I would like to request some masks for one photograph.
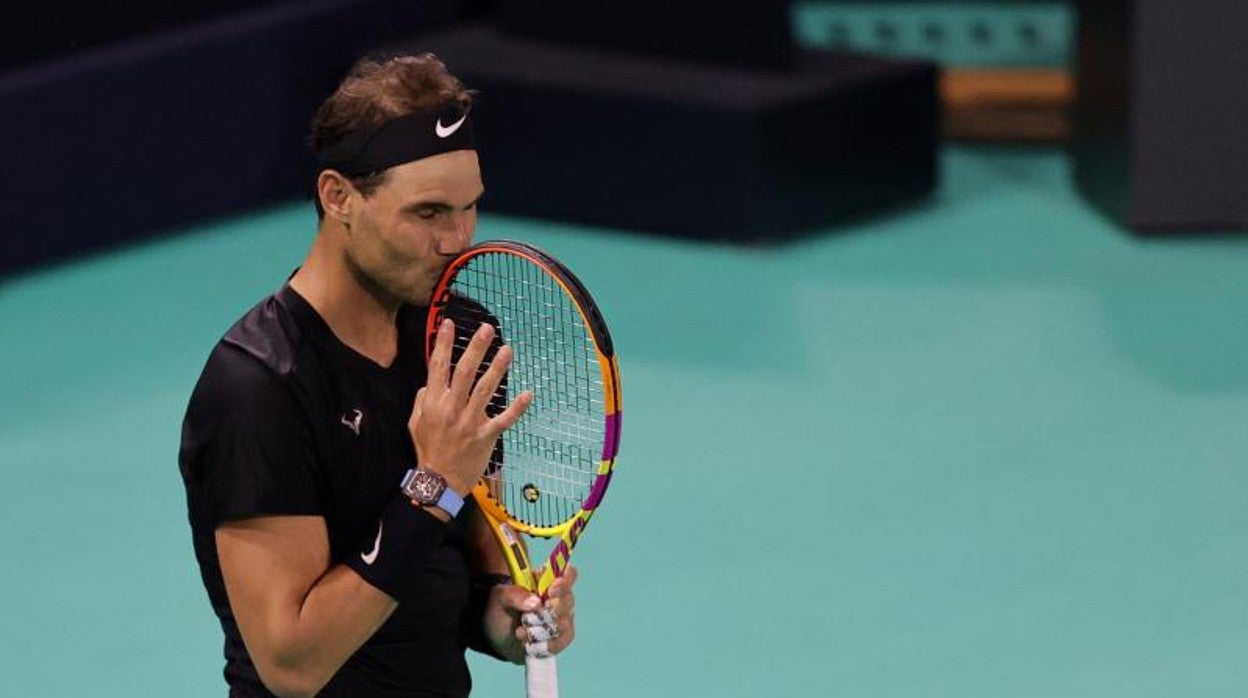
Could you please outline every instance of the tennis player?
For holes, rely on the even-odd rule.
[[[533,398],[528,392],[486,410],[512,356],[488,327],[458,329],[474,336],[454,371],[450,367],[453,325],[442,326],[429,366],[423,357],[426,310],[434,283],[449,260],[471,243],[483,188],[472,132],[471,95],[435,56],[427,55],[360,61],[317,112],[311,140],[321,164],[315,188],[319,227],[307,258],[284,286],[246,313],[215,346],[191,397],[183,427],[179,464],[186,490],[194,548],[207,594],[224,630],[225,676],[232,696],[467,696],[471,687],[465,648],[517,663],[524,661],[522,612],[536,609],[541,600],[509,582],[505,562],[468,493],[485,468],[498,436],[519,418]],[[549,594],[556,621],[550,651],[564,650],[574,637],[574,569]]]

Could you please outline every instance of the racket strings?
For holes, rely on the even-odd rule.
[[[460,355],[480,321],[494,324],[501,341],[512,347],[514,353],[506,381],[491,399],[491,409],[502,410],[508,395],[531,389],[534,399],[522,419],[502,436],[489,470],[490,490],[506,510],[517,519],[536,526],[554,526],[578,513],[597,474],[605,433],[605,411],[603,381],[596,347],[575,302],[553,276],[534,264],[511,254],[488,252],[474,257],[457,272],[450,287],[453,295],[448,315],[470,322],[456,333],[456,356]]]

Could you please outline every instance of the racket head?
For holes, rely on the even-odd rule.
[[[622,411],[618,363],[611,336],[595,302],[576,276],[552,256],[535,247],[513,240],[483,242],[464,251],[446,267],[433,291],[428,316],[426,353],[431,355],[441,321],[449,316],[456,323],[455,362],[480,322],[493,323],[498,342],[487,358],[504,342],[513,348],[513,357],[506,381],[490,402],[494,410],[505,408],[508,395],[531,389],[535,398],[523,417],[502,435],[487,472],[472,492],[489,520],[530,536],[561,539],[564,551],[555,550],[564,561],[584,526],[601,501],[612,476],[619,444]],[[562,575],[562,565],[555,563],[553,574]]]

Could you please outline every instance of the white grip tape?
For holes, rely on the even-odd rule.
[[[556,622],[554,611],[550,606],[546,606],[541,609],[540,616],[540,622],[553,628],[555,626]]]
[[[522,614],[521,621],[525,627],[529,643],[545,643],[559,636],[559,632],[552,609],[546,608],[539,613],[529,612]]]
[[[542,616],[534,612],[526,612],[521,615],[522,624],[527,627],[532,627],[542,625],[545,621]]]
[[[545,643],[554,638],[555,634],[547,626],[541,625],[528,627],[527,630],[529,644]]]
[[[527,698],[558,698],[558,678],[556,661],[555,656],[547,654],[543,658],[530,653],[525,657]],[[529,648],[534,644],[540,644],[545,650],[545,643],[530,643]]]

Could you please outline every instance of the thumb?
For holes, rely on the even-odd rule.
[[[496,586],[496,592],[499,603],[503,608],[520,612],[532,612],[541,608],[541,598],[524,588],[513,584]]]

